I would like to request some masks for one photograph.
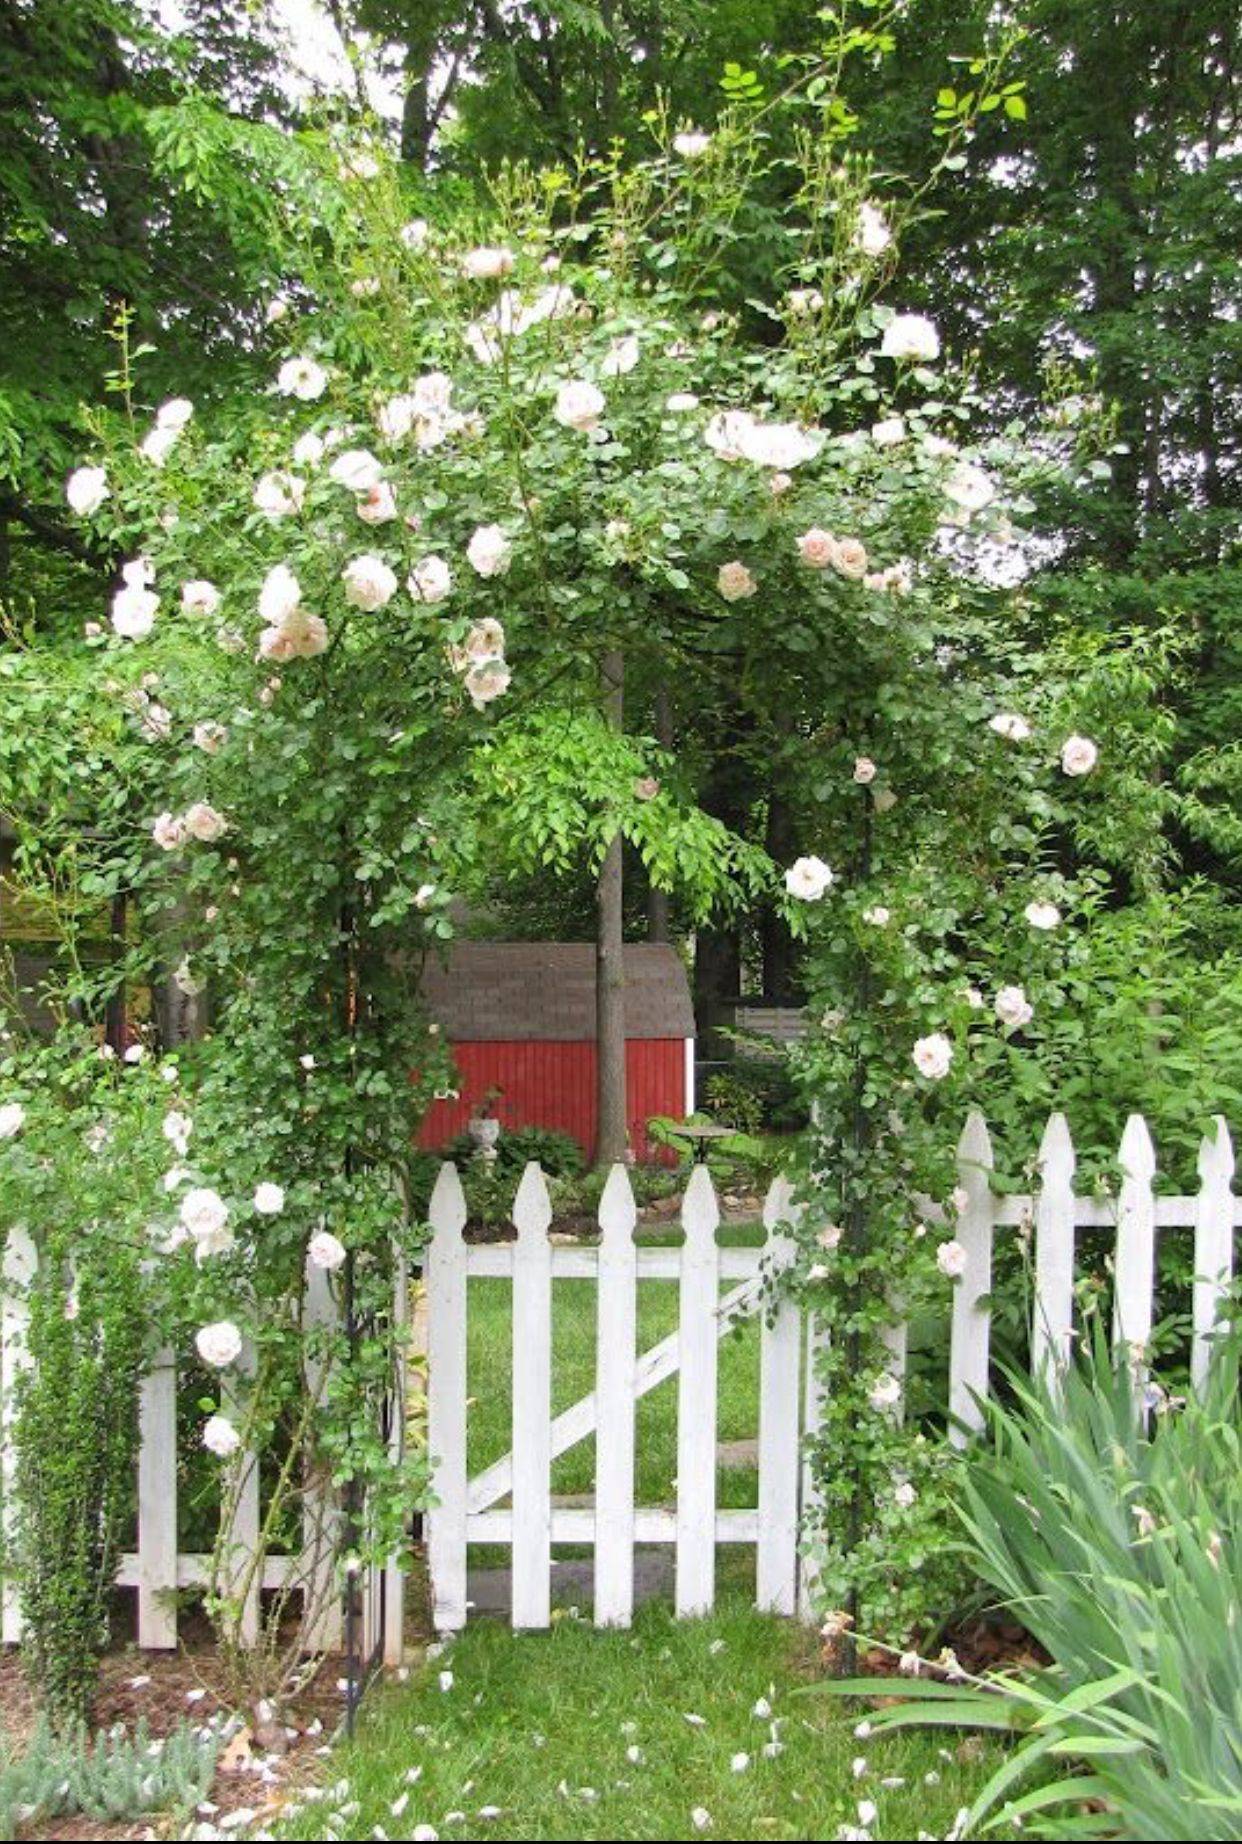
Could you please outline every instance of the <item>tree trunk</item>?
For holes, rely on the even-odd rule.
[[[623,842],[619,831],[607,848],[597,882],[596,984],[597,1137],[595,1163],[602,1167],[624,1158],[627,1150],[626,1065],[623,936]],[[618,731],[622,728],[624,705],[624,660],[619,650],[605,654],[602,669],[604,711],[610,726]]]
[[[793,937],[781,914],[773,907],[768,907],[760,917],[760,938],[762,958],[762,988],[765,998],[788,1003],[795,993]],[[769,798],[765,837],[765,849],[777,865],[784,866],[791,862],[794,852],[792,815],[786,801],[774,790]]]
[[[647,939],[654,943],[668,943],[670,939],[670,899],[668,891],[649,883],[647,901]],[[673,739],[671,704],[666,690],[662,685],[655,696],[654,725],[656,739],[664,749],[672,749]]]

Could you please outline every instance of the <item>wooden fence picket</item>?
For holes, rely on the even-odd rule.
[[[796,1609],[799,1489],[801,1314],[796,1303],[780,1290],[765,1307],[760,1338],[760,1390],[758,1508],[759,1531],[756,1554],[756,1604],[762,1609],[791,1616]],[[775,1284],[795,1253],[788,1229],[794,1222],[797,1211],[788,1179],[778,1177],[770,1187],[764,1206],[763,1219],[768,1238],[766,1254],[769,1280]]]
[[[597,1393],[594,1618],[598,1626],[629,1626],[633,1609],[635,1497],[635,1372],[637,1329],[637,1264],[634,1234],[637,1214],[631,1186],[623,1165],[613,1165],[599,1205],[601,1236],[598,1273],[596,1389]]]
[[[1031,1364],[1033,1375],[1045,1374],[1053,1381],[1069,1359],[1073,1334],[1073,1298],[1075,1247],[1075,1206],[1074,1180],[1076,1157],[1065,1115],[1052,1113],[1045,1129],[1039,1153],[1040,1187],[1035,1208],[1035,1287],[1031,1333]]]
[[[1207,1380],[1213,1341],[1232,1280],[1234,1263],[1234,1235],[1231,1186],[1234,1173],[1234,1151],[1225,1119],[1216,1117],[1213,1132],[1202,1140],[1198,1158],[1199,1191],[1195,1207],[1195,1242],[1194,1247],[1192,1383],[1201,1392]]]
[[[966,1197],[958,1218],[955,1238],[965,1251],[965,1267],[954,1283],[951,1330],[949,1406],[950,1421],[949,1438],[954,1445],[963,1446],[971,1433],[983,1425],[982,1401],[988,1390],[991,1291],[994,1207],[989,1180],[993,1162],[990,1137],[981,1113],[970,1112],[957,1149],[958,1181]]]
[[[436,1501],[427,1518],[428,1560],[432,1586],[433,1622],[438,1632],[452,1632],[465,1625],[467,1614],[467,1291],[466,1248],[463,1235],[468,1210],[456,1166],[444,1163],[437,1178],[428,1210],[432,1233],[427,1264],[428,1332],[428,1447],[435,1468],[433,1485]]]
[[[262,1584],[258,1570],[251,1565],[259,1545],[260,1521],[260,1483],[258,1455],[244,1448],[226,1466],[226,1503],[222,1513],[223,1583],[226,1594],[241,1597],[237,1631],[242,1646],[255,1646],[260,1634],[260,1599]],[[244,1379],[254,1375],[255,1355],[248,1341],[232,1372],[226,1372],[220,1391],[223,1410],[235,1423],[245,1421]]]
[[[680,1617],[694,1616],[710,1611],[714,1601],[715,1575],[716,1510],[718,1249],[715,1241],[720,1212],[708,1170],[702,1163],[693,1168],[681,1210],[684,1235],[679,1293],[680,1352],[676,1500],[677,1533],[675,1605]]]
[[[1147,1125],[1139,1114],[1130,1115],[1121,1141],[1119,1159],[1123,1175],[1119,1191],[1114,1283],[1114,1345],[1129,1349],[1137,1365],[1146,1353],[1153,1322],[1155,1279],[1155,1201],[1152,1186],[1155,1169],[1155,1155]]]
[[[176,1593],[178,1582],[178,1545],[176,1365],[173,1349],[164,1346],[155,1356],[140,1386],[137,1531],[137,1635],[140,1648],[168,1651],[177,1647]]]
[[[512,1623],[515,1628],[541,1628],[549,1625],[551,1557],[550,1440],[551,1405],[552,1273],[548,1233],[552,1212],[545,1179],[537,1164],[529,1163],[523,1172],[512,1214],[517,1237],[513,1253],[513,1360],[512,1413],[514,1462],[512,1504]]]
[[[16,1416],[17,1394],[21,1373],[30,1366],[27,1340],[30,1322],[29,1308],[25,1297],[38,1265],[35,1246],[26,1229],[19,1225],[9,1230],[3,1257],[3,1299],[0,1303],[0,1429],[4,1451],[0,1460],[0,1490],[3,1496],[3,1525],[6,1548],[16,1530],[15,1482],[17,1462],[12,1433]],[[6,1574],[0,1604],[0,1639],[7,1644],[21,1641],[22,1617],[16,1584],[11,1574]]]

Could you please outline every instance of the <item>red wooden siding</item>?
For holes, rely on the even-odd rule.
[[[593,1157],[596,1130],[595,1045],[590,1041],[470,1041],[452,1046],[459,1074],[460,1099],[433,1103],[418,1137],[422,1147],[437,1150],[462,1132],[480,1100],[493,1088],[501,1092],[494,1108],[504,1127],[541,1126],[571,1133]],[[654,1114],[684,1117],[686,1054],[685,1039],[631,1039],[627,1045],[627,1118],[632,1148],[640,1162],[661,1156],[647,1144],[645,1122]]]

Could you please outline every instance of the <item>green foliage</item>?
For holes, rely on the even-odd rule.
[[[873,1724],[880,1731],[928,1722],[1016,1731],[1026,1739],[973,1802],[967,1828],[1021,1826],[1032,1835],[1153,1839],[1234,1838],[1242,1815],[1242,1754],[1237,1717],[1242,1647],[1236,1612],[1242,1584],[1242,1526],[1237,1480],[1242,1448],[1236,1339],[1219,1348],[1203,1400],[1172,1401],[1111,1362],[1098,1327],[1092,1356],[1071,1370],[1060,1393],[1013,1379],[1014,1405],[989,1410],[994,1446],[975,1457],[961,1508],[974,1567],[1053,1659],[1047,1670],[962,1686],[934,1682],[855,1683],[853,1691],[903,1692],[906,1702],[879,1710]],[[1044,1784],[1022,1795],[1018,1783],[1032,1774]]]
[[[11,1840],[30,1833],[37,1824],[79,1815],[100,1824],[114,1825],[132,1822],[149,1813],[165,1813],[184,1822],[207,1796],[214,1779],[219,1740],[214,1734],[182,1722],[168,1736],[153,1740],[144,1721],[138,1723],[132,1736],[115,1728],[92,1739],[84,1723],[76,1722],[59,1731],[42,1722],[23,1753],[0,1764],[0,1839]]]
[[[151,1292],[142,1275],[152,1188],[163,1161],[158,1126],[162,1081],[144,1068],[101,1062],[94,1045],[66,1030],[48,1047],[0,1054],[0,1078],[26,1114],[20,1132],[0,1144],[0,1216],[8,1236],[29,1235],[38,1262],[16,1301],[30,1312],[25,1365],[17,1378],[14,1408],[14,1527],[6,1567],[15,1579],[25,1626],[24,1658],[47,1716],[59,1727],[90,1716],[98,1659],[108,1643],[112,1588],[121,1536],[132,1505],[139,1380],[152,1347]]]
[[[709,1110],[722,1121],[748,1134],[757,1133],[763,1124],[763,1108],[761,1099],[753,1086],[731,1072],[712,1075],[705,1084],[704,1097]]]
[[[514,1182],[529,1161],[537,1162],[548,1177],[574,1176],[584,1171],[585,1155],[581,1144],[569,1133],[537,1126],[503,1129],[494,1147],[495,1158],[491,1162],[499,1173]],[[463,1133],[443,1149],[443,1157],[463,1166],[479,1158],[478,1148],[469,1134]]]

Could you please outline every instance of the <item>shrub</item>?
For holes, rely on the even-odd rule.
[[[1220,1350],[1204,1399],[1179,1405],[1112,1364],[1100,1339],[1091,1362],[1068,1376],[1060,1398],[1045,1387],[1015,1382],[1013,1405],[990,1408],[994,1448],[980,1456],[967,1485],[963,1514],[975,1566],[1052,1658],[1047,1670],[954,1686],[938,1682],[858,1681],[852,1689],[906,1693],[906,1703],[877,1713],[876,1728],[931,1722],[1016,1731],[1026,1739],[978,1796],[968,1826],[1023,1824],[1030,1835],[1147,1839],[1236,1838],[1242,1828],[1242,1732],[1237,1721],[1242,1670],[1242,1497],[1237,1488],[1242,1451],[1237,1344]],[[1021,1797],[1010,1793],[1036,1769],[1046,1781]],[[1069,1777],[1047,1779],[1048,1769],[1076,1765]]]
[[[511,1179],[517,1179],[528,1162],[537,1162],[549,1178],[580,1174],[586,1165],[582,1146],[571,1134],[537,1125],[502,1130],[495,1147],[496,1158],[488,1163]],[[444,1150],[443,1157],[464,1167],[478,1158],[476,1144],[467,1132],[455,1138]]]

